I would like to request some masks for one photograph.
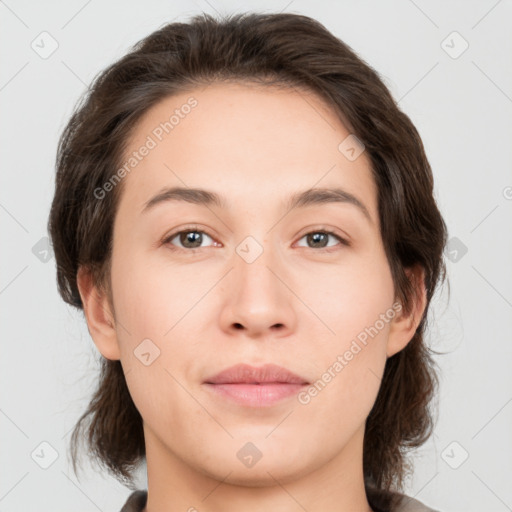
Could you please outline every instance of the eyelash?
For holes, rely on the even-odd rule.
[[[213,240],[215,238],[207,232],[196,227],[190,227],[176,232],[166,237],[162,242],[163,245],[167,245],[174,251],[182,251],[194,253],[203,248],[204,247],[192,248],[185,248],[173,246],[170,242],[179,235],[183,233],[200,233],[205,234]],[[329,229],[320,228],[308,232],[301,236],[300,240],[301,240],[308,235],[320,233],[332,236],[338,240],[342,246],[350,247],[351,243],[347,240]],[[337,250],[336,246],[332,246],[330,247],[317,249],[312,247],[304,247],[306,248],[318,251],[331,252]]]

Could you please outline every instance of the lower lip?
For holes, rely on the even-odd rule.
[[[264,407],[273,405],[285,399],[298,394],[300,390],[307,386],[302,384],[282,383],[252,384],[241,383],[239,384],[218,384],[206,383],[207,387],[224,398],[231,400],[241,405],[251,407]]]

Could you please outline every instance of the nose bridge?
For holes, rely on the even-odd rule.
[[[236,254],[235,261],[235,272],[238,290],[244,294],[249,291],[251,295],[258,290],[273,294],[277,291],[272,289],[276,287],[275,276],[269,269],[277,266],[276,248],[272,246],[272,242],[269,237],[260,241],[250,235],[239,243],[235,250]]]
[[[284,266],[274,240],[269,236],[264,236],[259,240],[250,234],[236,246],[233,258],[233,269],[231,273],[228,291],[227,306],[224,317],[225,327],[229,329],[239,329],[244,328],[250,335],[262,334],[272,329],[278,328],[283,331],[293,328],[295,322],[291,301],[290,292],[282,281],[281,275],[285,273]]]

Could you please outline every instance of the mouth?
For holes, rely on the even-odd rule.
[[[310,384],[307,380],[280,366],[269,364],[259,367],[255,367],[244,364],[240,364],[231,367],[205,380],[203,384],[218,397],[248,407],[268,407],[276,404],[299,393],[301,389]]]

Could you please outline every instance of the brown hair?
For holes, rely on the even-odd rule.
[[[411,311],[415,290],[404,271],[416,265],[423,269],[427,296],[427,307],[413,338],[404,349],[387,360],[378,396],[366,422],[363,463],[369,503],[390,504],[390,491],[402,489],[405,475],[411,469],[405,458],[407,449],[421,445],[432,432],[433,422],[430,404],[438,385],[431,349],[426,346],[424,339],[429,304],[439,281],[444,281],[446,271],[442,255],[448,231],[433,196],[433,177],[420,136],[408,116],[401,111],[377,73],[348,46],[315,20],[302,15],[245,13],[228,16],[219,20],[205,14],[195,16],[187,23],[167,24],[135,45],[128,54],[99,74],[76,108],[61,136],[57,156],[56,187],[48,224],[57,263],[57,280],[60,293],[66,302],[78,308],[83,307],[77,285],[77,272],[81,265],[91,271],[96,282],[111,298],[109,279],[113,224],[122,187],[122,182],[99,201],[93,192],[105,183],[120,165],[129,136],[137,122],[148,109],[166,97],[199,86],[230,80],[276,85],[313,91],[329,105],[351,132],[364,143],[378,190],[378,208],[382,237],[398,298],[406,311]],[[127,485],[133,486],[133,471],[145,456],[142,419],[129,394],[120,361],[103,359],[98,387],[87,409],[76,425],[71,440],[74,467],[76,472],[76,447],[84,430],[93,457]]]

